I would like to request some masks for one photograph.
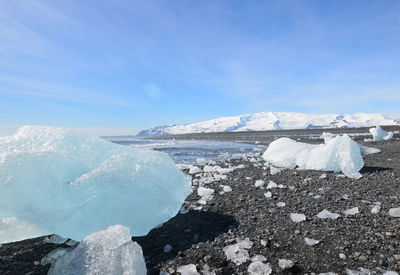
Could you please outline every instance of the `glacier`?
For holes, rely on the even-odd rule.
[[[202,133],[217,132],[259,131],[276,130],[299,129],[328,128],[343,128],[366,127],[377,125],[399,125],[400,121],[399,117],[385,114],[369,113],[339,114],[311,114],[292,112],[259,112],[261,113],[248,114],[229,117],[223,117],[206,121],[181,125],[159,126],[141,131],[137,135],[137,137],[156,136],[175,134]]]
[[[50,275],[66,275],[70,274],[81,275],[110,274],[141,275],[146,275],[147,271],[142,250],[139,244],[131,240],[131,235],[128,227],[118,225],[114,225],[100,231],[95,232],[84,238],[80,244],[73,250],[67,253],[57,260],[51,267],[48,273]]]
[[[328,171],[343,172],[347,177],[357,178],[361,177],[360,170],[364,165],[360,147],[357,143],[352,140],[347,134],[341,135],[343,136],[338,135],[334,137],[325,136],[325,144],[315,145],[297,142],[289,138],[281,138],[272,142],[262,156],[267,163],[277,167],[293,169],[297,167],[300,169],[307,169]]]
[[[186,196],[190,193],[191,183],[175,165],[171,158],[165,153],[143,149],[131,148],[113,143],[68,129],[42,126],[23,126],[15,135],[0,139],[0,219],[13,218],[34,225],[37,232],[51,232],[66,237],[79,240],[93,232],[114,224],[121,224],[130,227],[134,235],[146,235],[148,231],[171,218],[177,214]],[[23,232],[19,232],[19,237],[23,239]]]

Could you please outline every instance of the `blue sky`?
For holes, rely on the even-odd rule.
[[[134,134],[140,129],[158,125],[188,123],[226,116],[265,111],[292,111],[312,113],[350,113],[357,112],[400,113],[400,1],[206,1],[170,1],[78,0],[58,1],[0,0],[0,134],[8,132],[20,125],[37,124],[90,129],[95,134]]]

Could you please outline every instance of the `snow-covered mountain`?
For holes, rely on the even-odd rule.
[[[260,112],[262,113],[249,114],[230,117],[223,117],[207,121],[182,125],[159,126],[141,131],[137,136],[139,137],[154,136],[173,134],[199,133],[216,132],[254,131],[293,129],[332,128],[341,128],[364,127],[379,125],[393,125],[400,124],[400,118],[384,114],[363,113],[345,114],[312,114],[289,112]]]

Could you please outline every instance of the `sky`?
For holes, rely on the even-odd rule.
[[[9,134],[22,125],[45,125],[78,128],[97,135],[134,134],[143,129],[159,125],[191,123],[220,117],[267,111],[318,113],[351,113],[358,112],[400,114],[400,1],[342,1],[303,1],[299,0],[287,1],[154,0],[150,1],[122,0],[67,0],[63,1],[3,0],[0,4],[0,135]]]

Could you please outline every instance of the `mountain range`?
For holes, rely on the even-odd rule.
[[[141,137],[158,136],[172,134],[202,133],[215,132],[257,131],[275,130],[298,129],[333,128],[342,128],[365,127],[380,125],[393,125],[400,124],[400,117],[385,114],[369,113],[339,114],[311,114],[292,112],[259,112],[261,113],[248,114],[229,117],[223,117],[201,122],[179,125],[158,126],[138,132],[137,137]]]

